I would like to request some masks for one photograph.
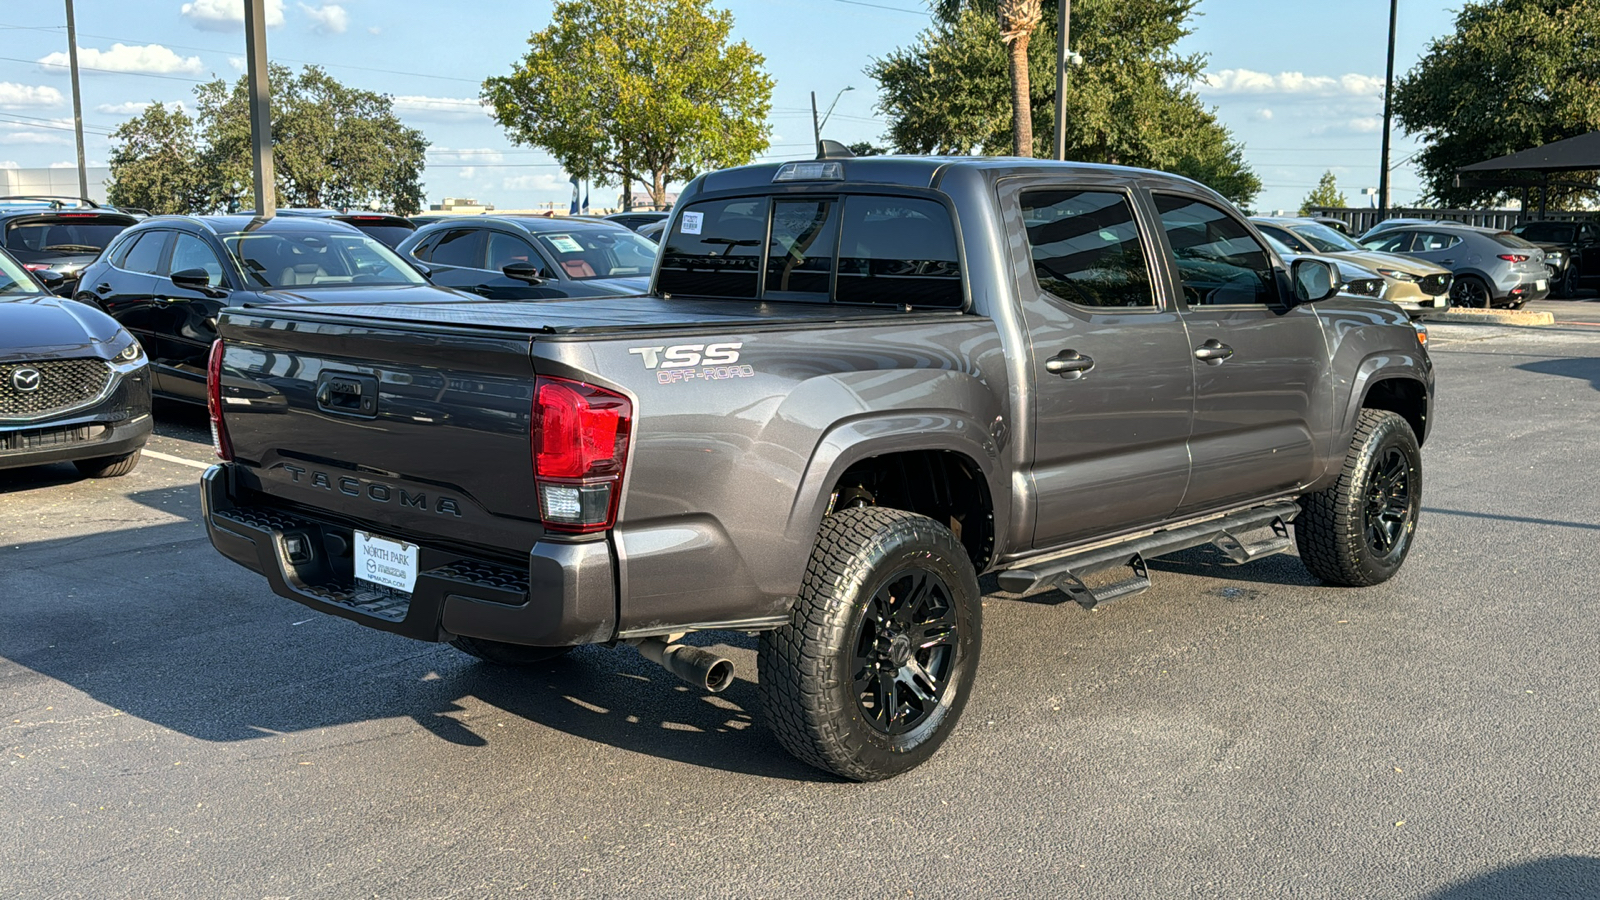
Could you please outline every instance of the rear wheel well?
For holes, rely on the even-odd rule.
[[[930,450],[895,453],[862,460],[851,465],[833,488],[825,515],[850,507],[875,506],[899,509],[927,516],[950,529],[966,549],[977,571],[984,572],[993,553],[995,533],[991,495],[981,469],[968,457],[957,452]]]
[[[1424,440],[1426,429],[1426,417],[1427,403],[1426,390],[1421,383],[1405,378],[1391,378],[1372,384],[1362,402],[1362,408],[1391,411],[1397,413],[1409,423],[1420,446]]]

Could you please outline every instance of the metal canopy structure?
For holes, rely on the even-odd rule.
[[[1539,217],[1543,218],[1547,214],[1546,206],[1550,185],[1565,183],[1551,180],[1551,173],[1600,170],[1600,130],[1554,142],[1459,168],[1456,178],[1457,186],[1472,186],[1521,190],[1524,215],[1528,208],[1529,187],[1540,187]],[[1487,178],[1477,173],[1532,173],[1538,175],[1538,181],[1512,178]],[[1587,186],[1570,183],[1576,187]]]
[[[1528,171],[1553,172],[1600,170],[1600,130],[1459,168],[1458,172]]]

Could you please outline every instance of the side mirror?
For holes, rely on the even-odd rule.
[[[177,287],[196,291],[204,294],[209,297],[221,296],[224,292],[218,288],[211,285],[209,275],[202,269],[194,268],[177,271],[171,274],[170,279]]]
[[[539,285],[544,283],[547,279],[541,269],[532,263],[524,262],[514,262],[503,267],[502,272],[506,277],[525,282],[531,285]]]
[[[1315,302],[1336,296],[1341,286],[1335,266],[1323,260],[1302,258],[1295,261],[1291,268],[1291,277],[1296,304]]]
[[[65,274],[48,269],[33,272],[47,290],[53,293],[60,294],[62,289],[67,286],[68,279]]]

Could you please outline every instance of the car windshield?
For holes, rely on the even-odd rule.
[[[360,233],[304,233],[286,232],[274,234],[241,234],[224,237],[223,242],[254,286],[267,288],[354,285],[369,286],[426,284],[426,280],[379,241]]]
[[[1278,253],[1281,257],[1287,258],[1299,255],[1298,252],[1293,250],[1272,234],[1263,232],[1263,236],[1274,251]]]
[[[1512,231],[1528,241],[1558,243],[1571,243],[1575,241],[1577,224],[1569,223],[1543,222],[1518,227]]]
[[[539,233],[535,237],[548,254],[555,259],[567,278],[577,280],[642,276],[650,275],[658,250],[657,245],[626,229],[586,228],[562,232]]]
[[[1293,233],[1309,244],[1316,250],[1324,253],[1361,252],[1362,248],[1344,235],[1325,225],[1318,223],[1310,223],[1291,227]]]
[[[26,273],[22,267],[5,254],[0,254],[0,295],[35,294],[41,293],[33,280]]]

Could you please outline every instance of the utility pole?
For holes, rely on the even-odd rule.
[[[72,92],[79,186],[79,197],[88,200],[86,161],[84,144],[79,75],[73,0],[65,0],[67,32],[69,43],[69,57],[71,88]]]
[[[1392,205],[1390,175],[1392,115],[1392,100],[1397,19],[1398,9],[1398,0],[1391,0],[1384,104],[1380,183],[1379,188],[1379,205],[1378,222],[1383,221],[1388,218],[1389,211]]]
[[[1058,160],[1065,160],[1066,144],[1066,100],[1069,68],[1071,64],[1069,46],[1071,0],[1059,0],[1059,12],[1057,54],[1057,75],[1055,113],[1054,158]]]
[[[253,164],[255,215],[261,218],[272,218],[276,212],[275,179],[272,150],[269,74],[266,49],[265,0],[245,0],[245,28],[247,44],[247,71],[253,154]]]
[[[817,104],[815,91],[811,91],[811,101],[814,131],[814,140],[817,156],[820,160],[823,154],[820,133],[821,127],[825,125],[833,110],[844,92],[854,91],[853,86],[846,86],[838,92],[826,112],[819,121],[817,111]]]

